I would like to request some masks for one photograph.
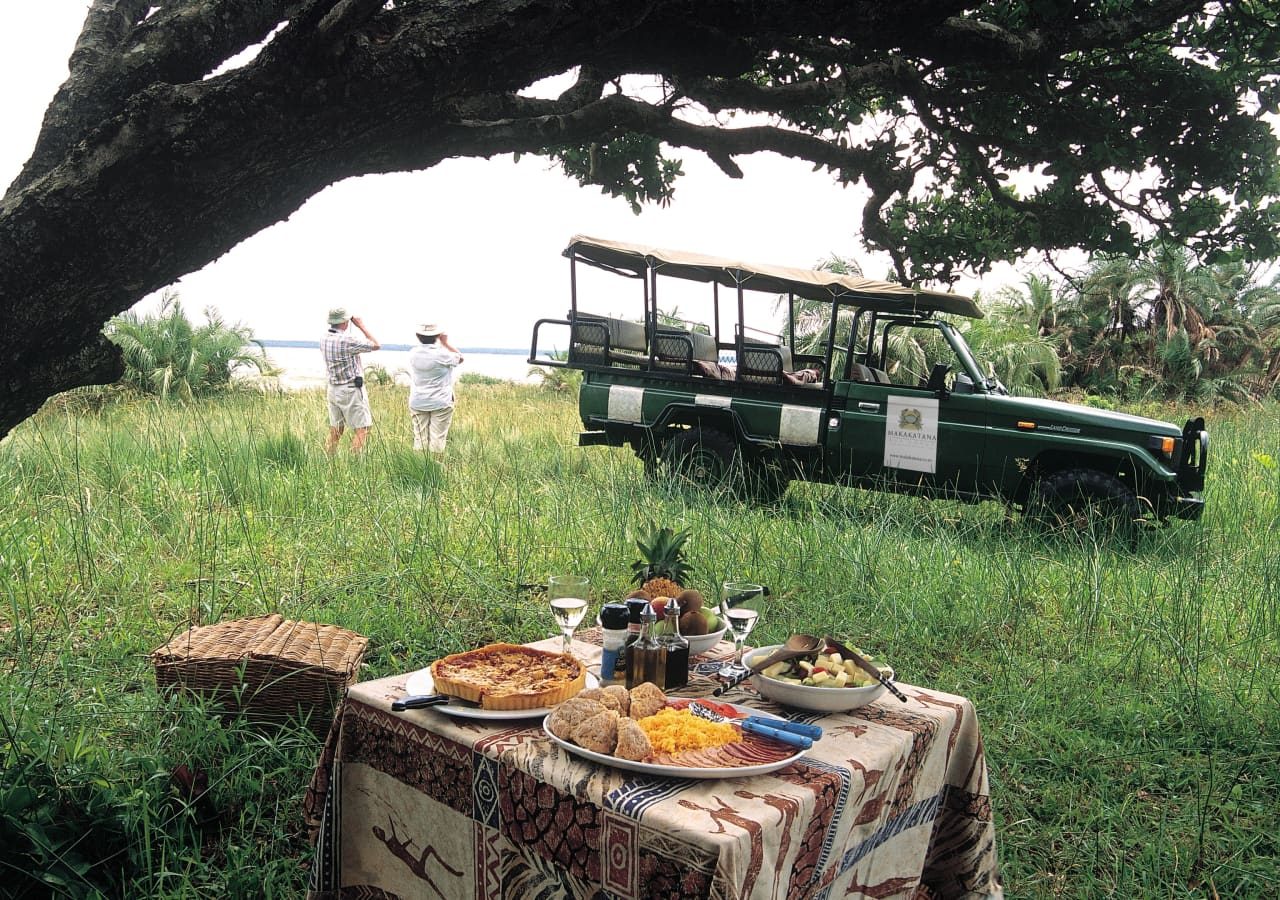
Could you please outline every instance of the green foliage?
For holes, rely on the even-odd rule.
[[[582,145],[554,148],[547,154],[560,163],[566,173],[583,185],[599,185],[604,193],[625,199],[635,214],[639,215],[645,202],[656,202],[661,206],[669,205],[673,197],[675,180],[682,172],[680,161],[662,156],[660,140],[649,136],[631,133]]]
[[[1025,291],[1009,287],[999,293],[992,303],[983,305],[986,318],[978,320],[966,320],[961,327],[977,359],[990,367],[991,371],[1014,395],[1043,395],[1057,390],[1061,382],[1061,367],[1056,340],[1051,337],[1055,319],[1053,287],[1048,280],[1032,275],[1025,280]]]
[[[307,443],[299,436],[290,431],[286,430],[265,438],[259,445],[259,453],[264,460],[281,469],[298,471],[304,467],[309,457]]]
[[[1058,343],[1067,382],[1093,392],[1112,393],[1131,399],[1243,400],[1264,395],[1274,386],[1275,354],[1266,318],[1280,293],[1276,280],[1259,283],[1256,271],[1233,261],[1212,265],[1199,265],[1185,249],[1158,241],[1138,260],[1110,257],[1095,262],[1075,289],[1065,291],[1056,299],[1048,329]]]
[[[531,366],[528,370],[528,375],[539,377],[541,388],[549,392],[576,397],[582,380],[582,371],[561,366]],[[554,351],[549,354],[550,358],[559,361],[567,361],[568,354],[564,351]]]
[[[642,556],[641,560],[632,563],[633,580],[640,585],[653,578],[665,577],[679,584],[687,584],[694,568],[684,560],[683,547],[691,536],[691,532],[687,530],[676,532],[666,525],[660,528],[651,523],[646,540],[636,540],[636,546]]]
[[[386,386],[395,384],[395,376],[388,368],[382,365],[374,364],[369,364],[364,367],[363,377],[367,385],[374,386]]]
[[[736,174],[735,156],[766,149],[798,157],[829,171],[839,185],[861,183],[872,195],[861,228],[868,247],[888,253],[903,283],[953,282],[963,270],[983,274],[999,261],[1017,261],[1030,252],[1079,248],[1098,255],[1136,256],[1148,234],[1157,233],[1209,262],[1260,261],[1280,257],[1280,170],[1277,138],[1267,117],[1278,105],[1276,17],[1271,5],[1259,3],[1169,6],[1100,0],[1065,4],[1014,0],[959,8],[913,9],[873,30],[817,8],[783,40],[734,33],[728,23],[681,22],[681,31],[697,42],[701,27],[716,71],[682,70],[679,77],[658,77],[639,85],[614,77],[578,86],[600,108],[612,104],[626,133],[611,129],[603,140],[544,151],[583,184],[597,184],[637,208],[645,199],[670,200],[672,170],[661,143],[700,148],[728,173]],[[682,114],[697,103],[714,114],[714,124]],[[752,127],[727,127],[738,110],[755,115]],[[743,51],[730,62],[709,48],[730,45]],[[894,25],[916,30],[912,41],[899,41]]]
[[[75,898],[119,894],[130,874],[129,830],[123,795],[110,783],[111,751],[83,730],[71,734],[37,733],[0,715],[0,868],[4,873],[5,896],[16,898],[55,896]]]
[[[132,311],[113,318],[106,327],[106,336],[120,347],[126,369],[123,381],[141,392],[167,398],[191,399],[227,389],[236,369],[241,366],[252,367],[260,373],[273,373],[261,345],[253,338],[252,331],[244,325],[228,326],[213,307],[205,310],[206,324],[196,327],[186,316],[176,294],[166,292],[157,313],[141,316]]]
[[[388,450],[383,465],[388,479],[400,486],[431,493],[440,488],[444,480],[443,468],[433,453],[400,447]]]
[[[547,636],[547,609],[518,587],[551,571],[586,571],[604,603],[629,592],[636,538],[649,545],[657,523],[677,523],[697,552],[693,586],[712,596],[718,582],[738,576],[769,585],[774,599],[751,640],[771,644],[796,631],[838,634],[892,663],[906,682],[974,698],[989,768],[1005,894],[1020,897],[1274,896],[1280,881],[1280,707],[1280,667],[1280,560],[1265,537],[1280,528],[1280,411],[1274,403],[1215,412],[1205,519],[1155,530],[1133,548],[1087,533],[1074,542],[1046,538],[1013,521],[995,504],[966,505],[802,483],[769,508],[654,487],[627,449],[572,447],[578,423],[574,404],[526,385],[479,387],[459,406],[440,487],[427,489],[415,463],[398,468],[412,437],[402,392],[373,391],[375,434],[363,457],[323,455],[324,408],[314,395],[226,394],[197,405],[113,404],[89,415],[51,404],[0,444],[0,711],[0,785],[27,785],[80,830],[79,858],[97,863],[124,839],[120,866],[91,876],[107,897],[296,897],[304,894],[311,849],[300,810],[321,747],[313,734],[291,729],[263,734],[157,692],[147,653],[187,625],[271,612],[349,627],[371,638],[362,680],[412,671],[441,655],[495,640],[529,641]],[[36,870],[25,828],[35,814],[10,797],[6,803],[0,895],[13,893],[10,863]],[[182,763],[207,773],[213,820],[171,788],[170,771]],[[262,448],[283,432],[312,438],[297,467],[265,462]],[[1176,421],[1192,413],[1185,407],[1136,408],[1113,395],[1092,402]],[[70,827],[55,836],[70,848]]]

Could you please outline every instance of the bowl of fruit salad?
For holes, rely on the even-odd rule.
[[[761,695],[784,705],[817,712],[842,712],[871,703],[886,691],[885,687],[850,659],[845,659],[836,648],[826,647],[809,655],[773,664],[752,676],[752,684]],[[754,649],[744,656],[744,664],[751,667],[781,648],[781,644]],[[854,647],[890,680],[894,677],[893,669]]]

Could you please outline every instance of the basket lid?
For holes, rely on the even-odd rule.
[[[300,667],[316,667],[344,674],[352,673],[362,657],[368,642],[366,637],[339,626],[286,619],[279,613],[200,626],[194,626],[152,652],[152,660],[156,665],[198,659],[242,660],[247,658],[275,661]]]

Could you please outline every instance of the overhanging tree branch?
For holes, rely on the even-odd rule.
[[[1203,254],[1229,251],[1251,260],[1280,255],[1280,179],[1276,137],[1242,101],[1280,78],[1280,45],[1270,17],[1189,0],[969,3],[958,0],[812,0],[804,4],[742,0],[468,0],[464,3],[421,0],[172,0],[151,14],[144,0],[94,0],[72,61],[70,76],[50,105],[34,154],[0,203],[0,334],[24,336],[0,350],[0,437],[51,392],[109,374],[113,356],[98,334],[104,320],[291,213],[321,188],[347,176],[427,167],[448,156],[530,152],[553,155],[579,180],[591,181],[590,153],[611,153],[610,189],[629,198],[668,200],[675,167],[662,158],[662,145],[704,152],[734,178],[741,155],[768,150],[826,167],[844,185],[862,179],[872,195],[862,210],[863,240],[889,253],[900,279],[941,278],[1047,246],[1122,251],[1133,245],[1132,224],[1153,221]],[[706,110],[766,113],[774,124],[734,128],[690,118],[692,103]],[[1051,187],[1017,198],[1000,188],[1009,173],[1039,166],[1053,176]],[[540,79],[576,69],[579,81],[555,99],[528,98],[517,93]],[[204,75],[289,20],[252,63],[207,81]],[[1151,173],[1143,193],[1119,195],[1089,173]],[[629,76],[655,77],[668,89],[661,104],[624,96]],[[921,192],[916,181],[926,169],[944,182]]]

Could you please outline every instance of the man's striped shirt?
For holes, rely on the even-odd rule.
[[[322,339],[320,344],[327,371],[328,383],[335,386],[350,384],[357,377],[362,375],[361,353],[371,351],[375,348],[368,341],[357,338],[345,331],[330,330]]]

